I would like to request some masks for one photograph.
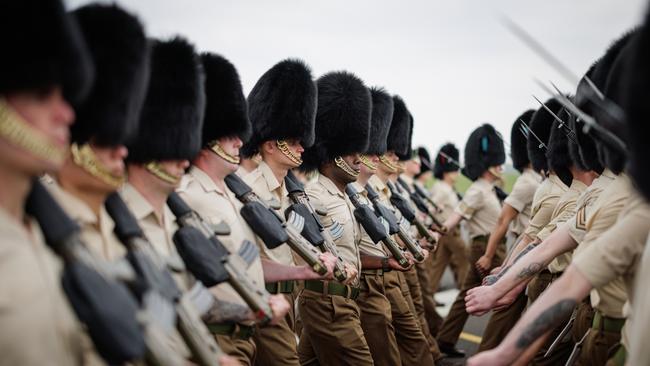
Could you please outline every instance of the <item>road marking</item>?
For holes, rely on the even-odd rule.
[[[470,333],[465,332],[461,332],[460,336],[459,338],[472,343],[479,344],[481,343],[482,339],[481,337]]]

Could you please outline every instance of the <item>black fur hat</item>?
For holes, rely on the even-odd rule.
[[[369,155],[380,155],[385,153],[387,149],[387,140],[393,116],[394,105],[392,97],[382,88],[371,87],[370,91],[372,99],[372,111],[370,128],[369,145],[365,153]]]
[[[330,161],[339,156],[365,152],[368,147],[372,106],[371,93],[361,80],[353,74],[344,71],[327,73],[317,80],[318,94],[318,106],[315,124],[315,143],[303,153],[303,162],[302,169],[307,171],[315,170],[324,163]]]
[[[638,190],[645,196],[646,200],[650,200],[650,168],[648,164],[648,156],[650,156],[650,145],[647,140],[650,135],[650,103],[647,103],[650,99],[650,10],[646,14],[644,23],[637,37],[633,40],[635,44],[630,56],[626,60],[625,74],[623,78],[623,83],[626,87],[622,96],[622,106],[625,110],[628,127],[628,147],[630,152],[628,170]]]
[[[414,127],[414,119],[411,113],[409,111],[409,133],[408,138],[407,149],[406,153],[402,154],[397,153],[396,155],[398,156],[399,161],[407,161],[411,159],[412,159],[413,155],[412,143],[412,139]]]
[[[202,139],[202,146],[223,137],[237,136],[245,143],[251,135],[251,124],[249,119],[246,99],[243,93],[241,82],[236,69],[233,64],[220,55],[209,53],[203,53],[201,58],[205,74],[205,83],[206,105]]]
[[[252,125],[252,135],[241,151],[243,156],[249,157],[258,152],[259,145],[266,141],[295,138],[300,140],[303,147],[308,149],[314,142],[314,124],[317,106],[317,88],[312,76],[310,68],[301,60],[295,59],[288,59],[278,63],[262,75],[248,95],[249,114]]]
[[[447,143],[441,147],[436,157],[433,168],[433,172],[434,176],[438,179],[442,179],[445,172],[452,172],[457,171],[461,168],[456,164],[459,162],[460,156],[459,151],[453,143]],[[452,158],[455,162],[451,162]]]
[[[553,171],[567,186],[570,186],[573,178],[570,168],[573,164],[573,163],[569,154],[568,138],[564,129],[560,125],[558,121],[554,121],[552,127],[549,140],[547,146],[546,156],[548,161],[549,170]],[[568,114],[563,108],[557,116],[565,122],[568,118]]]
[[[201,135],[205,107],[204,78],[202,65],[193,45],[181,37],[176,37],[165,41],[156,40],[152,41],[151,77],[144,105],[141,113],[140,126],[137,136],[129,146],[128,161],[142,163],[154,161],[193,159],[201,148]]]
[[[526,111],[518,117],[513,124],[511,131],[511,141],[510,139],[511,156],[514,168],[521,173],[530,162],[528,157],[526,136],[522,132],[522,121],[527,127],[530,123],[530,121],[535,111],[531,109]]]
[[[27,0],[13,1],[9,0],[0,2],[0,31],[3,35],[3,56],[0,62],[0,95],[16,91],[45,90],[55,86],[61,87],[65,98],[71,103],[76,104],[82,101],[92,86],[94,75],[94,67],[86,45],[79,31],[77,21],[65,11],[62,0]]]
[[[433,170],[433,165],[431,161],[430,155],[428,151],[425,147],[419,146],[421,147],[416,148],[416,156],[419,158],[421,166],[420,170],[420,174],[429,171]]]
[[[473,181],[477,180],[481,175],[491,167],[502,165],[505,161],[505,151],[503,141],[491,124],[486,123],[474,130],[469,137],[465,146],[465,150],[464,154],[465,160],[465,165],[462,169],[463,174]]]
[[[545,108],[540,107],[531,118],[529,127],[534,134],[545,144],[548,146],[552,125],[555,119]],[[527,144],[528,150],[528,156],[534,170],[539,172],[543,171],[548,172],[548,164],[546,156],[546,149],[540,147],[539,141],[531,134],[529,137]],[[560,103],[553,98],[551,98],[543,104],[557,115],[562,107]]]
[[[402,156],[408,153],[410,142],[410,125],[411,123],[408,109],[400,96],[393,96],[394,110],[392,121],[388,135],[387,146],[387,151],[394,151],[398,156]]]
[[[91,4],[78,8],[72,13],[77,20],[95,63],[96,73],[95,82],[87,99],[77,110],[77,119],[71,127],[71,139],[73,143],[83,144],[91,141],[101,146],[116,146],[125,144],[137,131],[140,114],[148,84],[150,72],[150,53],[149,44],[142,25],[138,19],[116,5]]]

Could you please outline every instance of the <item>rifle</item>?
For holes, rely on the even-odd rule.
[[[181,335],[198,363],[204,366],[219,366],[218,358],[223,354],[206,327],[196,309],[182,294],[163,260],[154,250],[152,245],[145,236],[137,221],[117,192],[113,192],[107,199],[105,203],[106,210],[115,222],[115,233],[128,250],[127,258],[139,275],[139,279],[146,289],[142,297],[143,306],[151,316],[150,320],[167,333],[176,324]],[[150,347],[148,357],[154,364],[159,365],[178,364],[171,356],[161,355],[159,352],[170,347],[166,344],[157,344],[158,342],[167,343],[164,339],[155,342],[154,337],[148,337],[146,346]],[[168,351],[173,355],[175,351]],[[180,359],[181,365],[185,361]]]
[[[412,190],[410,186],[400,177],[398,177],[397,181],[404,189],[406,191],[418,210],[423,213],[430,217],[435,227],[435,231],[443,231],[443,224],[435,217],[435,213],[430,210],[430,209],[423,200],[424,199],[432,205],[434,209],[440,211],[438,207],[428,196],[424,191],[419,194],[417,190]],[[390,190],[393,191],[390,187],[395,185],[389,181],[388,184]]]
[[[388,186],[391,191],[391,195],[390,200],[392,205],[399,210],[403,217],[410,223],[415,226],[421,236],[426,237],[429,242],[435,243],[436,239],[429,232],[425,224],[420,221],[416,216],[414,210],[412,210],[408,202],[397,190],[393,183],[389,181]]]
[[[334,276],[338,281],[343,282],[347,279],[347,274],[344,267],[343,261],[338,252],[334,239],[330,230],[342,232],[343,229],[341,225],[335,222],[331,229],[326,229],[321,222],[306,193],[303,186],[295,177],[290,170],[285,178],[285,184],[287,188],[289,197],[293,203],[290,209],[301,215],[306,221],[302,234],[313,245],[317,247],[323,252],[329,252],[337,258],[334,270]],[[312,225],[307,224],[308,221],[312,221]],[[312,228],[317,228],[317,232]]]
[[[304,218],[294,212],[290,212],[285,222],[281,217],[246,184],[241,178],[234,174],[230,174],[224,178],[226,185],[244,205],[240,212],[242,216],[252,229],[264,242],[266,246],[272,249],[285,242],[294,251],[317,273],[321,275],[327,274],[328,270],[319,258],[319,253],[314,249],[312,244],[300,234],[304,224]]]
[[[213,227],[207,222],[195,211],[190,208],[187,204],[177,193],[173,192],[168,197],[167,204],[176,217],[176,221],[181,228],[191,227],[197,230],[207,242],[202,239],[200,243],[195,240],[189,240],[188,237],[193,237],[193,234],[180,234],[175,237],[176,246],[186,263],[193,263],[188,268],[206,287],[211,287],[225,280],[233,287],[255,314],[258,321],[261,325],[265,325],[273,318],[269,303],[269,293],[265,290],[261,290],[251,282],[246,273],[240,270],[248,267],[248,263],[257,258],[259,254],[254,244],[246,240],[243,244],[238,255],[232,255],[218,239]],[[210,277],[210,271],[220,266],[225,270],[225,274],[219,274]],[[211,261],[206,265],[206,259]],[[210,263],[214,261],[219,264]],[[248,262],[245,258],[249,258]]]
[[[63,210],[46,189],[38,180],[34,180],[32,189],[26,201],[25,211],[37,220],[42,231],[47,244],[64,262],[62,281],[64,291],[80,321],[84,323],[98,353],[108,364],[120,364],[145,358],[145,351],[144,335],[136,316],[138,309],[137,303],[124,284],[115,280],[108,269],[107,263],[94,257],[80,237],[80,228]]]
[[[408,268],[410,264],[404,255],[402,249],[392,238],[389,233],[370,206],[361,202],[359,193],[356,190],[352,184],[348,184],[345,189],[347,194],[355,208],[354,214],[356,219],[363,227],[366,232],[374,243],[382,242],[388,249],[400,265],[404,268]]]

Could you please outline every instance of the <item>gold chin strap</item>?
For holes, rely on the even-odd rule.
[[[343,170],[346,173],[352,177],[357,178],[359,174],[359,172],[350,167],[345,160],[344,161],[342,157],[339,156],[334,159],[336,166]]]
[[[175,185],[179,183],[182,177],[171,174],[164,169],[158,162],[154,161],[146,164],[145,167],[149,172],[158,178],[169,184]]]
[[[491,166],[488,170],[491,174],[495,176],[498,180],[502,180],[502,173],[498,172],[498,170],[492,167]]]
[[[288,145],[286,141],[284,140],[278,140],[277,139],[276,144],[279,150],[286,156],[295,164],[299,166],[303,162],[301,158],[296,155],[290,150]]]
[[[29,152],[39,158],[54,164],[60,164],[64,161],[66,154],[66,148],[58,146],[48,137],[40,131],[34,128],[28,123],[8,104],[4,98],[0,98],[0,136],[16,146]]]
[[[360,155],[360,159],[361,163],[371,170],[374,171],[377,169],[377,165],[373,164],[370,160],[366,155]]]
[[[125,175],[117,176],[111,173],[97,158],[89,144],[84,144],[80,146],[75,143],[73,143],[70,147],[74,163],[83,169],[91,175],[112,187],[117,188],[121,187],[125,180]]]
[[[379,158],[380,162],[386,167],[388,168],[390,172],[395,173],[397,173],[399,168],[388,159],[385,155],[381,155]]]
[[[240,158],[232,155],[228,153],[220,146],[218,142],[215,141],[215,142],[210,145],[210,149],[217,155],[229,163],[238,165],[240,162]]]

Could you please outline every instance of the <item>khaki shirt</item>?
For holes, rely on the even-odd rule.
[[[627,202],[633,191],[629,178],[626,174],[622,173],[602,191],[591,207],[591,211],[585,223],[586,234],[574,252],[574,257],[581,255],[581,253],[598,241],[598,239],[614,225]],[[592,290],[590,295],[592,307],[606,316],[618,318],[624,318],[623,307],[628,298],[623,280],[619,277],[605,285]],[[616,245],[623,245],[619,238]]]
[[[621,211],[615,224],[595,240],[590,245],[575,256],[574,264],[593,286],[598,289],[614,281],[622,281],[630,303],[634,308],[638,305],[635,301],[634,288],[638,268],[645,248],[650,227],[650,206],[635,192],[625,201],[625,208]],[[629,333],[631,323],[640,319],[632,319],[629,313],[624,313],[627,318],[626,324],[622,332],[622,341],[628,350],[632,339]],[[646,315],[648,308],[640,308]],[[642,338],[638,341],[645,342],[646,338]],[[647,319],[647,315],[641,316]]]
[[[0,208],[0,234],[2,241],[0,248],[0,275],[3,279],[0,283],[0,363],[4,365],[78,365],[82,363],[83,351],[82,343],[85,336],[66,298],[61,285],[61,276],[62,264],[46,245],[41,232],[35,221],[29,220],[30,231],[26,230],[22,224],[14,220],[4,209]]]
[[[647,285],[650,280],[650,252],[649,237],[646,243],[638,270],[636,283],[634,291],[630,293],[630,299],[633,299],[632,312],[625,327],[623,334],[624,339],[627,339],[626,348],[628,352],[627,365],[642,365],[650,360],[650,349],[647,345],[647,340],[650,339],[650,314],[648,310],[650,307],[650,286]]]
[[[368,183],[376,192],[379,196],[380,202],[385,203],[388,207],[392,207],[392,204],[390,202],[391,192],[387,185],[376,175],[373,175],[369,178]]]
[[[461,215],[466,221],[466,225],[471,239],[480,236],[486,236],[490,234],[497,224],[501,209],[501,205],[495,193],[493,184],[481,178],[479,178],[469,187],[459,205],[456,207],[455,212]]]
[[[360,252],[366,255],[375,256],[386,257],[387,253],[383,247],[382,242],[374,243],[362,226],[360,228],[361,233],[361,237],[359,247]],[[362,186],[357,182],[351,183],[359,194],[359,200],[366,204],[370,205],[370,207],[373,207],[371,202],[366,198],[367,194],[366,188]]]
[[[344,261],[354,266],[357,270],[361,269],[359,246],[361,238],[361,230],[354,216],[354,207],[346,194],[340,191],[330,179],[321,174],[315,182],[311,182],[306,185],[305,190],[311,201],[327,209],[327,216],[321,216],[322,222],[325,227],[330,227],[336,220],[343,228],[343,233],[335,242],[340,255]],[[358,284],[358,277],[356,281]]]
[[[586,223],[589,217],[592,213],[592,206],[599,196],[602,191],[613,182],[616,177],[609,169],[605,169],[601,175],[592,182],[592,183],[578,200],[576,205],[576,215],[567,221],[570,236],[578,243],[582,242],[586,233]]]
[[[528,226],[531,215],[531,209],[535,192],[542,182],[542,176],[528,167],[517,179],[514,184],[511,192],[505,200],[504,202],[516,210],[518,213],[514,220],[510,223],[510,231],[514,233],[516,237],[522,234]]]
[[[560,180],[558,176],[554,174],[550,174],[548,178],[543,181],[535,193],[531,210],[531,219],[528,226],[524,233],[531,238],[534,239],[539,232],[550,222],[552,214],[560,198],[569,188]]]
[[[114,232],[115,223],[102,205],[98,218],[87,204],[77,197],[66,191],[55,182],[46,186],[51,194],[63,209],[81,228],[80,236],[91,252],[99,258],[109,261],[115,261],[124,258],[127,252],[126,248],[119,240]]]
[[[262,161],[257,168],[243,178],[243,179],[261,199],[266,201],[274,199],[281,203],[281,208],[276,212],[282,217],[284,217],[284,211],[290,204],[284,181],[278,182],[270,167],[263,161]],[[263,258],[267,258],[284,265],[295,265],[294,257],[290,248],[288,245],[281,245],[273,249],[268,249],[261,239],[255,238]]]
[[[184,176],[177,191],[184,201],[204,219],[211,224],[216,225],[223,221],[227,223],[231,231],[230,235],[224,236],[218,238],[231,253],[237,254],[245,240],[255,242],[255,235],[240,214],[240,210],[243,205],[227,188],[223,190],[217,186],[209,176],[199,168],[192,166],[188,174]],[[247,276],[260,290],[264,290],[264,276],[260,257],[258,256],[247,269],[242,269]],[[244,301],[229,284],[224,283],[217,286],[213,291],[220,299],[245,305]]]
[[[551,221],[537,235],[537,239],[541,241],[545,240],[558,226],[562,224],[575,215],[577,202],[582,193],[587,189],[587,185],[578,180],[573,180],[571,185],[568,190],[561,196],[551,217]],[[572,254],[571,252],[566,252],[555,258],[551,262],[548,266],[548,270],[553,273],[558,273],[564,271],[571,262]]]
[[[438,206],[443,211],[436,215],[436,217],[439,221],[444,223],[451,214],[452,214],[459,203],[459,199],[457,194],[453,187],[444,181],[440,180],[435,182],[432,188],[432,199]]]

